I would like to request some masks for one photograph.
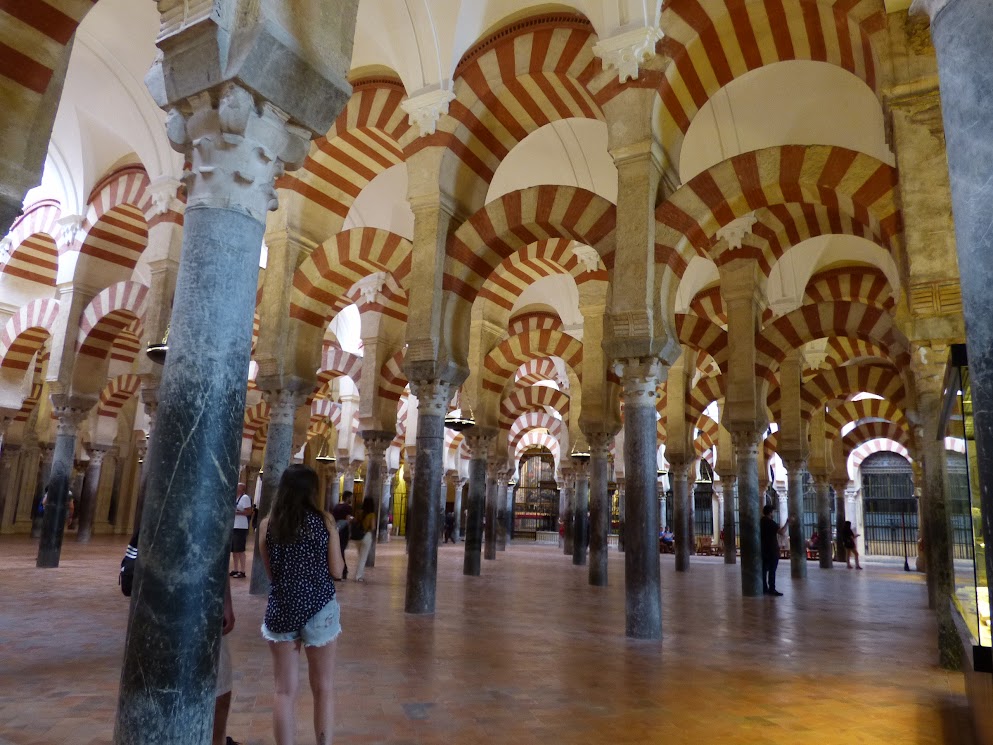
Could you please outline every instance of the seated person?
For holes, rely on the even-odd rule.
[[[806,542],[806,547],[808,550],[813,549],[817,549],[819,545],[819,535],[817,531],[818,530],[814,530],[809,538]]]
[[[660,534],[660,538],[663,543],[668,544],[672,544],[674,541],[674,535],[669,526],[665,526]]]

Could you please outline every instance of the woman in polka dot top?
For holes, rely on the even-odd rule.
[[[294,742],[295,724],[294,708],[299,676],[299,659],[301,646],[307,654],[315,713],[315,734],[318,745],[330,744],[333,730],[333,686],[336,640],[341,631],[339,606],[335,598],[334,578],[340,576],[344,566],[333,518],[317,507],[318,477],[314,470],[304,465],[289,465],[281,479],[271,512],[260,524],[260,550],[271,585],[262,631],[263,637],[268,641],[274,664],[275,692],[273,718],[276,744],[283,745]]]

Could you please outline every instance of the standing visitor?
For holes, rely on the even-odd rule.
[[[360,511],[353,520],[351,538],[359,542],[358,549],[358,559],[355,582],[364,582],[364,573],[369,553],[371,549],[373,538],[377,528],[376,510],[375,503],[372,497],[364,497]]]
[[[346,556],[346,550],[349,539],[350,523],[353,516],[353,509],[351,504],[352,496],[352,491],[345,491],[340,502],[333,507],[331,513],[336,525],[344,566],[341,576],[342,581],[348,578],[348,570]]]
[[[233,569],[228,576],[235,578],[245,578],[246,560],[245,556],[250,517],[253,509],[251,498],[246,494],[246,483],[239,483],[237,487],[236,508],[233,526],[231,550],[233,561]]]
[[[859,559],[859,553],[857,549],[857,539],[858,535],[852,527],[851,521],[846,521],[841,532],[841,537],[842,543],[845,549],[845,555],[847,568],[852,569],[851,560],[853,554],[855,559],[855,569],[862,570]]]
[[[270,515],[260,523],[260,551],[271,585],[261,633],[268,642],[274,663],[275,697],[273,712],[274,734],[277,745],[289,745],[295,741],[295,702],[299,684],[299,666],[301,645],[307,655],[310,683],[314,701],[314,725],[317,745],[329,745],[333,731],[333,692],[336,640],[341,632],[340,611],[335,595],[334,577],[340,576],[344,567],[333,518],[317,506],[319,480],[315,470],[303,465],[292,464],[283,472]]]
[[[780,558],[779,536],[785,534],[787,527],[785,523],[781,528],[772,516],[773,505],[764,505],[760,526],[762,566],[762,581],[764,594],[775,596],[784,595],[776,589],[776,572]]]

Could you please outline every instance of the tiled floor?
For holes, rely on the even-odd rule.
[[[902,573],[899,566],[871,565],[865,572],[812,570],[804,584],[790,583],[788,563],[779,569],[784,598],[741,599],[737,567],[726,567],[717,559],[696,558],[689,574],[676,575],[671,556],[662,556],[665,640],[660,644],[628,641],[623,635],[623,557],[610,555],[611,588],[589,588],[585,572],[552,547],[516,546],[484,565],[481,579],[461,576],[462,547],[442,546],[439,560],[438,613],[431,619],[403,614],[405,563],[402,541],[379,547],[377,568],[368,571],[366,584],[347,582],[340,587],[345,632],[339,644],[336,743],[447,743],[784,743],[895,744],[970,743],[961,675],[944,673],[934,666],[933,620],[926,608],[922,577]],[[33,542],[5,536],[0,542],[0,745],[110,743],[127,606],[115,583],[124,540],[99,539],[88,547],[67,541],[59,570],[35,570]],[[246,580],[235,585],[235,695],[229,733],[247,744],[271,743],[271,668],[268,650],[257,632],[265,600],[248,595]],[[309,693],[299,705],[300,742],[311,741]]]

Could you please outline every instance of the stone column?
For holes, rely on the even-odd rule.
[[[656,431],[656,392],[665,372],[660,360],[649,358],[624,360],[622,376],[624,391],[624,452],[626,488],[625,563],[626,635],[633,638],[659,640],[662,636],[658,501],[657,494]]]
[[[507,483],[504,504],[504,512],[503,529],[502,533],[503,537],[502,543],[498,542],[498,550],[505,551],[513,538],[514,530],[514,487]],[[504,474],[508,479],[512,476],[514,472],[510,469]]]
[[[692,540],[692,521],[690,505],[691,498],[689,484],[689,477],[692,461],[671,457],[669,475],[672,486],[673,498],[673,527],[675,548],[675,565],[676,571],[687,571],[690,566],[690,556],[693,551]]]
[[[950,179],[962,299],[966,328],[979,477],[983,540],[987,546],[993,545],[993,342],[993,316],[990,312],[989,289],[993,282],[993,263],[988,259],[993,252],[993,235],[991,231],[990,174],[993,169],[993,47],[989,44],[993,27],[993,4],[985,0],[916,0],[913,8],[928,12],[931,18],[931,35],[937,55],[941,102]],[[993,578],[993,551],[986,551],[986,575]],[[932,571],[932,551],[928,549],[928,572]]]
[[[366,475],[364,487],[364,495],[372,497],[376,503],[377,511],[377,535],[370,548],[366,566],[375,567],[375,555],[377,542],[386,542],[387,524],[387,512],[388,504],[384,503],[383,496],[384,483],[386,483],[386,466],[385,453],[396,433],[381,431],[363,431],[362,436],[365,444],[366,462]]]
[[[737,476],[741,561],[741,583],[743,596],[755,597],[762,596],[760,522],[762,501],[759,488],[758,465],[758,449],[761,444],[761,433],[750,431],[733,431],[732,436],[735,448],[737,468]]]
[[[20,446],[6,443],[4,448],[0,453],[0,531],[5,531],[7,526],[13,523],[17,504],[16,483],[16,476],[17,470],[15,466],[20,454]]]
[[[149,85],[169,110],[165,129],[171,141],[189,160],[182,252],[171,319],[169,352],[162,370],[157,420],[146,461],[147,477],[134,590],[124,658],[114,742],[119,745],[135,743],[208,743],[213,721],[216,674],[236,491],[260,254],[267,212],[277,206],[274,182],[287,164],[299,164],[307,154],[309,132],[287,123],[287,114],[270,103],[253,99],[251,83],[224,82],[214,90],[190,92],[185,100],[166,100],[178,86],[187,91],[192,80],[215,80],[209,73],[210,60],[182,58],[185,47],[174,43],[148,74]],[[278,443],[265,467],[264,479],[274,483],[269,463],[285,465],[289,458],[276,452],[282,443],[270,424],[270,440]],[[213,16],[179,32],[199,40],[212,33]],[[312,68],[294,70],[293,86],[316,86]],[[266,75],[275,75],[276,67],[266,67]],[[187,63],[197,71],[180,70]],[[260,35],[275,44],[271,35]]]
[[[304,402],[304,396],[297,391],[289,389],[264,391],[264,397],[269,405],[269,420],[262,472],[262,487],[258,506],[260,522],[269,514],[282,476],[292,459],[294,421],[297,408]],[[253,558],[249,591],[253,595],[268,595],[270,585],[261,556],[259,545],[260,540],[259,531],[254,531]],[[234,505],[236,490],[229,490],[222,495]]]
[[[487,560],[495,560],[497,551],[496,545],[497,537],[498,511],[498,495],[502,481],[503,468],[501,464],[491,461],[487,468],[487,486],[485,500],[485,521],[483,558]]]
[[[338,455],[338,463],[344,462],[345,464],[342,473],[342,479],[341,490],[342,494],[346,492],[354,493],[354,480],[356,473],[356,467],[349,459],[350,455],[347,451]]]
[[[813,474],[814,484],[816,492],[819,565],[821,569],[829,569],[833,567],[832,552],[832,527],[830,517],[831,508],[830,501],[830,486],[827,476],[822,474]]]
[[[832,479],[830,482],[832,487],[835,491],[836,538],[835,551],[835,560],[844,562],[846,559],[846,552],[841,539],[842,533],[846,519],[846,492],[848,484],[848,479],[846,477],[842,479]]]
[[[43,516],[38,514],[38,508],[44,495],[45,489],[50,477],[54,451],[54,444],[46,443],[39,443],[39,471],[37,481],[37,493],[32,503],[32,510],[29,518],[31,522],[31,538],[38,539],[42,536]],[[10,482],[10,497],[15,505],[18,501],[17,486],[17,478]],[[13,448],[13,445],[8,445],[7,448]]]
[[[96,511],[103,464],[108,448],[97,446],[91,446],[88,451],[89,458],[84,479],[79,506],[80,513],[76,541],[87,544],[91,538]]]
[[[508,508],[507,485],[508,469],[505,467],[500,470],[498,477],[499,479],[496,490],[496,550],[499,552],[506,550],[508,537]]]
[[[473,427],[465,433],[465,442],[471,454],[469,469],[468,510],[465,533],[465,548],[463,574],[467,576],[479,576],[481,571],[481,561],[483,538],[483,524],[487,487],[487,474],[488,458],[496,437],[495,433],[481,427]]]
[[[624,540],[626,517],[625,492],[625,478],[617,478],[616,482],[618,497],[619,519],[618,544],[618,551],[621,553],[625,552],[625,545]]]
[[[806,461],[797,459],[791,459],[785,463],[788,471],[788,504],[787,508],[789,528],[790,564],[791,579],[803,579],[807,577],[806,545],[803,527],[804,491],[803,478]]]
[[[572,560],[574,565],[579,566],[586,565],[587,561],[588,537],[589,484],[589,464],[583,460],[573,459],[575,475],[576,475],[573,514],[573,551]]]
[[[79,425],[87,415],[87,409],[63,405],[54,406],[53,412],[58,419],[57,434],[53,455],[51,471],[47,486],[47,499],[43,517],[42,533],[36,565],[39,568],[58,568],[68,508],[68,496],[73,468],[77,434]]]
[[[328,512],[339,502],[339,491],[338,487],[339,483],[338,473],[334,464],[330,462],[327,466],[325,471],[326,477],[325,489],[323,502],[325,511]]]
[[[408,503],[411,507],[408,519],[407,543],[408,553],[405,612],[415,614],[434,613],[437,570],[439,492],[443,468],[444,420],[454,387],[445,380],[410,381],[411,389],[418,401],[416,468]]]
[[[564,521],[563,548],[565,555],[572,556],[574,552],[575,471],[573,467],[562,466],[561,470],[563,483],[561,500],[563,504],[562,516]]]
[[[383,486],[381,501],[381,514],[379,526],[379,534],[377,539],[379,543],[385,543],[389,541],[390,537],[390,515],[392,510],[393,496],[393,481],[396,474],[396,469],[386,469],[384,473]]]
[[[460,478],[456,480],[455,487],[454,507],[455,521],[452,535],[457,545],[461,540],[461,519],[463,507],[462,492],[467,480]]]
[[[724,564],[737,564],[737,541],[735,521],[735,499],[737,488],[737,479],[736,475],[721,476],[721,481],[723,492],[723,510],[724,518],[723,522],[724,540]]]
[[[589,480],[590,508],[589,584],[596,586],[606,586],[608,582],[608,540],[610,525],[610,496],[608,492],[609,453],[613,435],[609,433],[594,432],[586,435],[590,448]]]

